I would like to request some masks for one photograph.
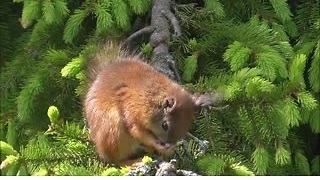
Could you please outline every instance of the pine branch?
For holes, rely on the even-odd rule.
[[[131,0],[129,1],[128,2],[132,9],[136,14],[141,15],[145,13],[148,9],[149,8],[151,3],[150,4],[151,0]]]
[[[56,20],[55,15],[55,10],[54,3],[50,0],[45,0],[42,5],[42,10],[45,21],[49,24],[53,23]]]
[[[102,3],[98,3],[95,8],[95,16],[97,17],[96,28],[97,33],[101,33],[108,30],[113,24],[115,22],[113,22],[111,14],[107,11],[109,8],[109,4]]]
[[[182,76],[184,81],[185,80],[186,82],[190,82],[192,79],[197,69],[197,56],[193,55],[192,55],[190,56],[189,56],[185,59],[184,70]]]
[[[88,12],[85,8],[84,10],[80,9],[76,9],[73,15],[71,15],[66,24],[63,36],[64,41],[68,43],[72,43],[72,42],[75,37],[79,32],[82,23],[87,16],[88,14]]]
[[[117,25],[121,28],[127,30],[129,27],[130,26],[128,8],[127,4],[122,0],[112,0],[112,10],[113,16],[115,19]]]
[[[30,26],[33,20],[38,20],[36,19],[40,18],[41,10],[41,5],[39,1],[38,1],[32,0],[34,1],[24,1],[24,5],[22,13],[21,22],[23,28],[26,28]]]
[[[314,53],[312,59],[312,63],[309,72],[309,78],[311,85],[312,89],[316,92],[320,92],[320,84],[319,80],[320,74],[320,39],[319,39],[317,44],[316,45],[316,50],[315,48]]]
[[[225,13],[224,11],[223,4],[221,3],[217,0],[204,0],[205,6],[206,9],[211,10],[215,13],[217,17],[221,18],[225,17]]]
[[[281,20],[283,22],[292,20],[291,19],[292,13],[290,11],[289,6],[286,1],[287,0],[270,0],[271,3],[273,7],[274,8],[277,15]]]
[[[266,174],[268,165],[269,153],[266,151],[267,150],[261,147],[259,147],[258,146],[252,155],[252,159],[254,164],[254,168],[258,175],[262,175]]]

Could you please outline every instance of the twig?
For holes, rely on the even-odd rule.
[[[225,109],[229,107],[229,105],[224,105],[226,106],[215,107],[217,106],[210,106],[209,109],[212,110],[216,110],[220,111]]]
[[[177,19],[175,15],[170,11],[167,11],[163,10],[161,11],[164,16],[165,14],[165,17],[169,20],[170,20],[171,23],[174,29],[173,39],[176,40],[180,37],[182,33],[181,32],[181,28]]]
[[[187,134],[188,138],[189,137],[195,141],[199,144],[199,152],[197,156],[201,156],[201,155],[205,154],[205,153],[209,146],[209,142],[206,140],[201,140],[193,135],[189,132]]]
[[[149,34],[153,32],[154,30],[155,29],[151,26],[146,26],[148,27],[145,27],[135,32],[126,39],[123,43],[126,44],[128,43],[137,37],[143,34]]]

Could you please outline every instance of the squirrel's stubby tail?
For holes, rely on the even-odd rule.
[[[91,55],[91,57],[87,59],[87,65],[86,70],[85,70],[87,75],[88,81],[90,84],[95,80],[97,75],[100,71],[104,69],[105,66],[113,62],[118,61],[124,59],[129,56],[129,53],[122,48],[122,45],[116,42],[109,41],[105,43],[98,46],[96,51],[95,53]]]

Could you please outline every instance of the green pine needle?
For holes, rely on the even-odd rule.
[[[55,19],[54,21],[58,23],[61,23],[65,17],[69,14],[70,10],[68,9],[67,4],[65,1],[66,0],[56,0],[54,1],[55,13]]]
[[[269,93],[271,93],[275,87],[272,83],[259,77],[254,77],[250,79],[247,82],[245,90],[247,94],[248,97],[251,98],[255,99],[259,96],[256,96],[266,92]]]
[[[76,9],[73,15],[71,15],[66,24],[66,26],[64,30],[64,33],[63,38],[66,43],[72,43],[73,39],[77,36],[81,27],[81,25],[83,21],[87,16],[88,15],[88,11],[84,9]]]
[[[125,30],[129,28],[130,25],[129,20],[129,10],[126,3],[122,0],[112,0],[112,9],[113,17],[114,17],[116,22],[118,26],[119,27]]]
[[[190,55],[192,56],[188,56],[185,61],[183,75],[182,74],[183,79],[187,82],[190,82],[192,79],[197,69],[197,57],[194,55]]]
[[[291,20],[292,12],[291,14],[289,6],[286,1],[288,0],[270,0],[271,3],[275,11],[277,16],[279,17],[282,22],[289,21]]]
[[[320,110],[319,106],[311,112],[310,120],[309,121],[310,127],[312,131],[312,132],[316,133],[320,133]]]
[[[221,18],[225,17],[225,13],[224,10],[223,5],[220,1],[219,3],[219,0],[205,0],[204,3],[205,3],[205,7],[206,9],[214,12],[217,17]]]
[[[311,171],[312,175],[318,175],[319,177],[320,173],[320,155],[316,156],[315,156],[311,163]]]
[[[307,92],[301,92],[297,94],[298,101],[301,105],[302,107],[307,109],[308,110],[312,110],[316,108],[318,106],[317,101],[312,95],[311,93]]]
[[[296,57],[291,64],[289,68],[289,78],[292,84],[293,83],[299,85],[304,85],[304,81],[303,74],[306,64],[306,56],[302,54],[301,55],[297,55]]]
[[[281,102],[281,106],[279,110],[280,111],[282,112],[284,117],[286,117],[286,119],[287,125],[292,126],[290,127],[297,126],[298,126],[300,121],[302,120],[301,115],[298,107],[292,99],[288,98],[285,99],[285,100]]]
[[[203,172],[207,175],[212,176],[222,175],[223,171],[224,173],[224,169],[226,165],[226,164],[224,160],[218,157],[212,156],[205,156],[196,162],[197,167]]]
[[[40,1],[34,0],[30,1],[24,1],[24,6],[22,12],[22,21],[27,24],[29,24],[34,20],[38,20],[36,19],[40,18],[41,12],[41,6]]]
[[[289,151],[282,147],[280,147],[276,149],[275,159],[276,163],[277,164],[282,165],[280,166],[290,163],[291,159],[291,155]]]
[[[316,49],[314,50],[314,54],[312,58],[312,61],[311,66],[309,72],[309,78],[312,89],[316,92],[320,92],[320,79],[319,81],[320,73],[320,39],[316,45]]]
[[[46,23],[50,24],[52,23],[56,20],[55,13],[56,15],[54,4],[51,0],[45,0],[42,5],[42,10],[44,18],[46,22]]]
[[[128,2],[128,3],[133,11],[135,13],[139,15],[141,15],[147,12],[150,7],[151,3],[151,0],[131,0],[129,1]]]
[[[64,77],[75,77],[82,69],[84,64],[84,60],[82,56],[78,56],[80,57],[73,58],[62,70],[61,68],[61,75]]]
[[[269,154],[266,150],[266,149],[258,147],[253,153],[252,155],[252,159],[254,164],[254,168],[258,176],[259,175],[265,175],[267,172],[268,163],[269,159]]]
[[[235,172],[233,173],[237,176],[253,176],[255,175],[254,172],[253,172],[246,167],[247,166],[237,164],[233,164],[231,167],[231,169]]]
[[[111,15],[108,11],[109,11],[109,3],[98,3],[96,6],[95,10],[95,14],[97,18],[96,29],[97,32],[99,33],[107,31],[113,24],[112,16]]]
[[[298,152],[299,153],[296,153],[295,157],[295,161],[297,166],[298,172],[299,170],[298,174],[303,175],[310,175],[310,166],[308,162],[308,159],[302,154]]]

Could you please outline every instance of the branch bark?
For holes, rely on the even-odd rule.
[[[162,12],[171,23],[174,29],[173,40],[178,40],[176,39],[180,37],[182,33],[181,32],[181,28],[177,19],[175,15],[170,11],[165,11],[163,10]]]
[[[200,176],[200,175],[192,171],[185,170],[183,169],[177,169],[176,166],[176,161],[175,159],[171,159],[170,162],[154,160],[152,163],[141,165],[132,170],[131,170],[125,175],[130,176]]]
[[[127,45],[134,39],[143,34],[151,33],[149,43],[153,49],[153,54],[151,60],[151,65],[158,71],[164,74],[176,82],[181,83],[181,80],[179,74],[172,56],[170,55],[168,42],[170,39],[171,34],[170,31],[170,26],[168,20],[170,21],[172,26],[173,26],[174,32],[172,36],[173,39],[177,39],[181,34],[181,29],[179,23],[174,14],[171,12],[172,4],[171,0],[153,0],[153,4],[151,14],[151,22],[150,26],[145,27],[137,31],[127,38],[122,44]]]
[[[127,44],[131,41],[139,36],[143,35],[144,34],[151,34],[154,30],[155,29],[151,26],[147,26],[135,32],[126,39],[126,40],[122,43]]]
[[[170,55],[169,50],[168,42],[170,38],[170,26],[168,22],[167,17],[171,20],[171,22],[174,26],[175,31],[177,35],[181,35],[179,24],[171,10],[170,11],[172,3],[171,0],[153,0],[153,3],[151,19],[151,26],[155,28],[152,34],[151,33],[149,44],[154,48],[153,53],[151,64],[155,69],[162,73],[166,75],[171,79],[179,83],[181,82],[181,80],[174,61],[172,56]]]

